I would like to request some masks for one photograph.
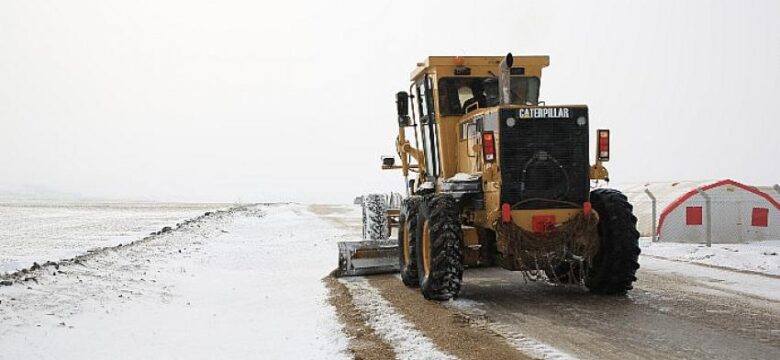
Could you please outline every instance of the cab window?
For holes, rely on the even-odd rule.
[[[417,98],[418,102],[418,107],[421,116],[420,133],[422,140],[424,153],[425,153],[428,175],[435,177],[439,175],[438,148],[437,140],[436,136],[437,132],[437,125],[435,121],[435,115],[433,103],[433,92],[431,79],[427,74],[424,79],[416,85]]]
[[[497,94],[497,80],[492,77],[466,77],[459,76],[439,79],[439,100],[441,116],[455,116],[464,114],[474,109],[488,107],[497,105],[497,100],[489,94]],[[510,81],[511,93],[510,103],[517,105],[534,105],[538,104],[540,81],[539,77],[512,76]]]

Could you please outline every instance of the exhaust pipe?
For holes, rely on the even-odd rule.
[[[500,104],[503,105],[511,104],[511,89],[510,85],[511,75],[511,68],[513,64],[513,56],[511,52],[506,55],[506,57],[499,63],[499,77],[500,99]]]

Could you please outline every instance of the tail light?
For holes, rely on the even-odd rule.
[[[598,148],[597,149],[597,160],[602,161],[609,161],[609,146],[610,134],[608,130],[601,129],[597,131],[598,135],[597,144]]]
[[[494,162],[496,158],[495,151],[495,143],[494,136],[493,132],[487,131],[482,133],[482,138],[483,152],[484,160],[487,162]]]
[[[501,214],[502,222],[505,223],[509,223],[511,220],[511,205],[507,203],[503,203],[501,207]]]

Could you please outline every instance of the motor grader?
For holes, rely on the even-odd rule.
[[[410,90],[396,93],[399,132],[395,144],[400,164],[393,157],[383,157],[382,169],[402,171],[407,194],[396,211],[383,205],[377,197],[366,196],[375,206],[363,207],[377,218],[390,217],[393,221],[380,221],[380,225],[397,224],[397,243],[391,244],[375,237],[368,243],[354,245],[349,252],[342,248],[342,270],[352,263],[351,257],[363,258],[397,256],[397,264],[374,267],[374,271],[351,270],[353,274],[398,269],[404,285],[420,288],[425,298],[439,300],[451,299],[459,294],[465,267],[496,266],[519,272],[530,279],[569,284],[584,284],[592,293],[623,294],[632,288],[640,254],[635,218],[627,198],[616,190],[592,187],[600,181],[609,182],[609,173],[602,164],[609,160],[609,130],[596,130],[595,162],[589,160],[590,119],[586,105],[548,105],[538,99],[542,69],[549,65],[549,56],[514,56],[510,53],[505,56],[430,56],[412,71]]]

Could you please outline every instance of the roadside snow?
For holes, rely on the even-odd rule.
[[[173,226],[177,223],[209,211],[228,208],[226,204],[157,203],[151,202],[105,202],[83,201],[19,200],[0,199],[0,274],[31,267],[34,262],[42,264],[48,261],[55,261],[83,254],[92,249],[129,243],[165,226]]]
[[[395,311],[393,307],[365,278],[358,277],[356,278],[343,278],[339,279],[349,290],[353,298],[353,303],[367,319],[367,323],[383,338],[392,346],[398,358],[403,360],[430,359],[456,359],[456,358],[439,350],[435,344],[401,315]]]
[[[660,242],[653,243],[644,238],[642,242],[642,254],[671,260],[694,263],[779,276],[780,276],[780,240],[767,241],[745,244],[713,244],[711,248],[701,244],[668,243]]]
[[[56,358],[61,359],[347,359],[347,341],[334,310],[327,302],[327,290],[320,279],[335,267],[335,240],[342,232],[298,205],[268,205],[226,212],[204,218],[143,242],[97,253],[78,264],[45,268],[32,274],[37,280],[0,287],[0,359]]]
[[[676,275],[688,280],[692,280],[708,288],[720,290],[728,294],[740,294],[775,301],[780,301],[780,281],[774,277],[701,266],[687,263],[646,256],[640,259],[641,271]]]

